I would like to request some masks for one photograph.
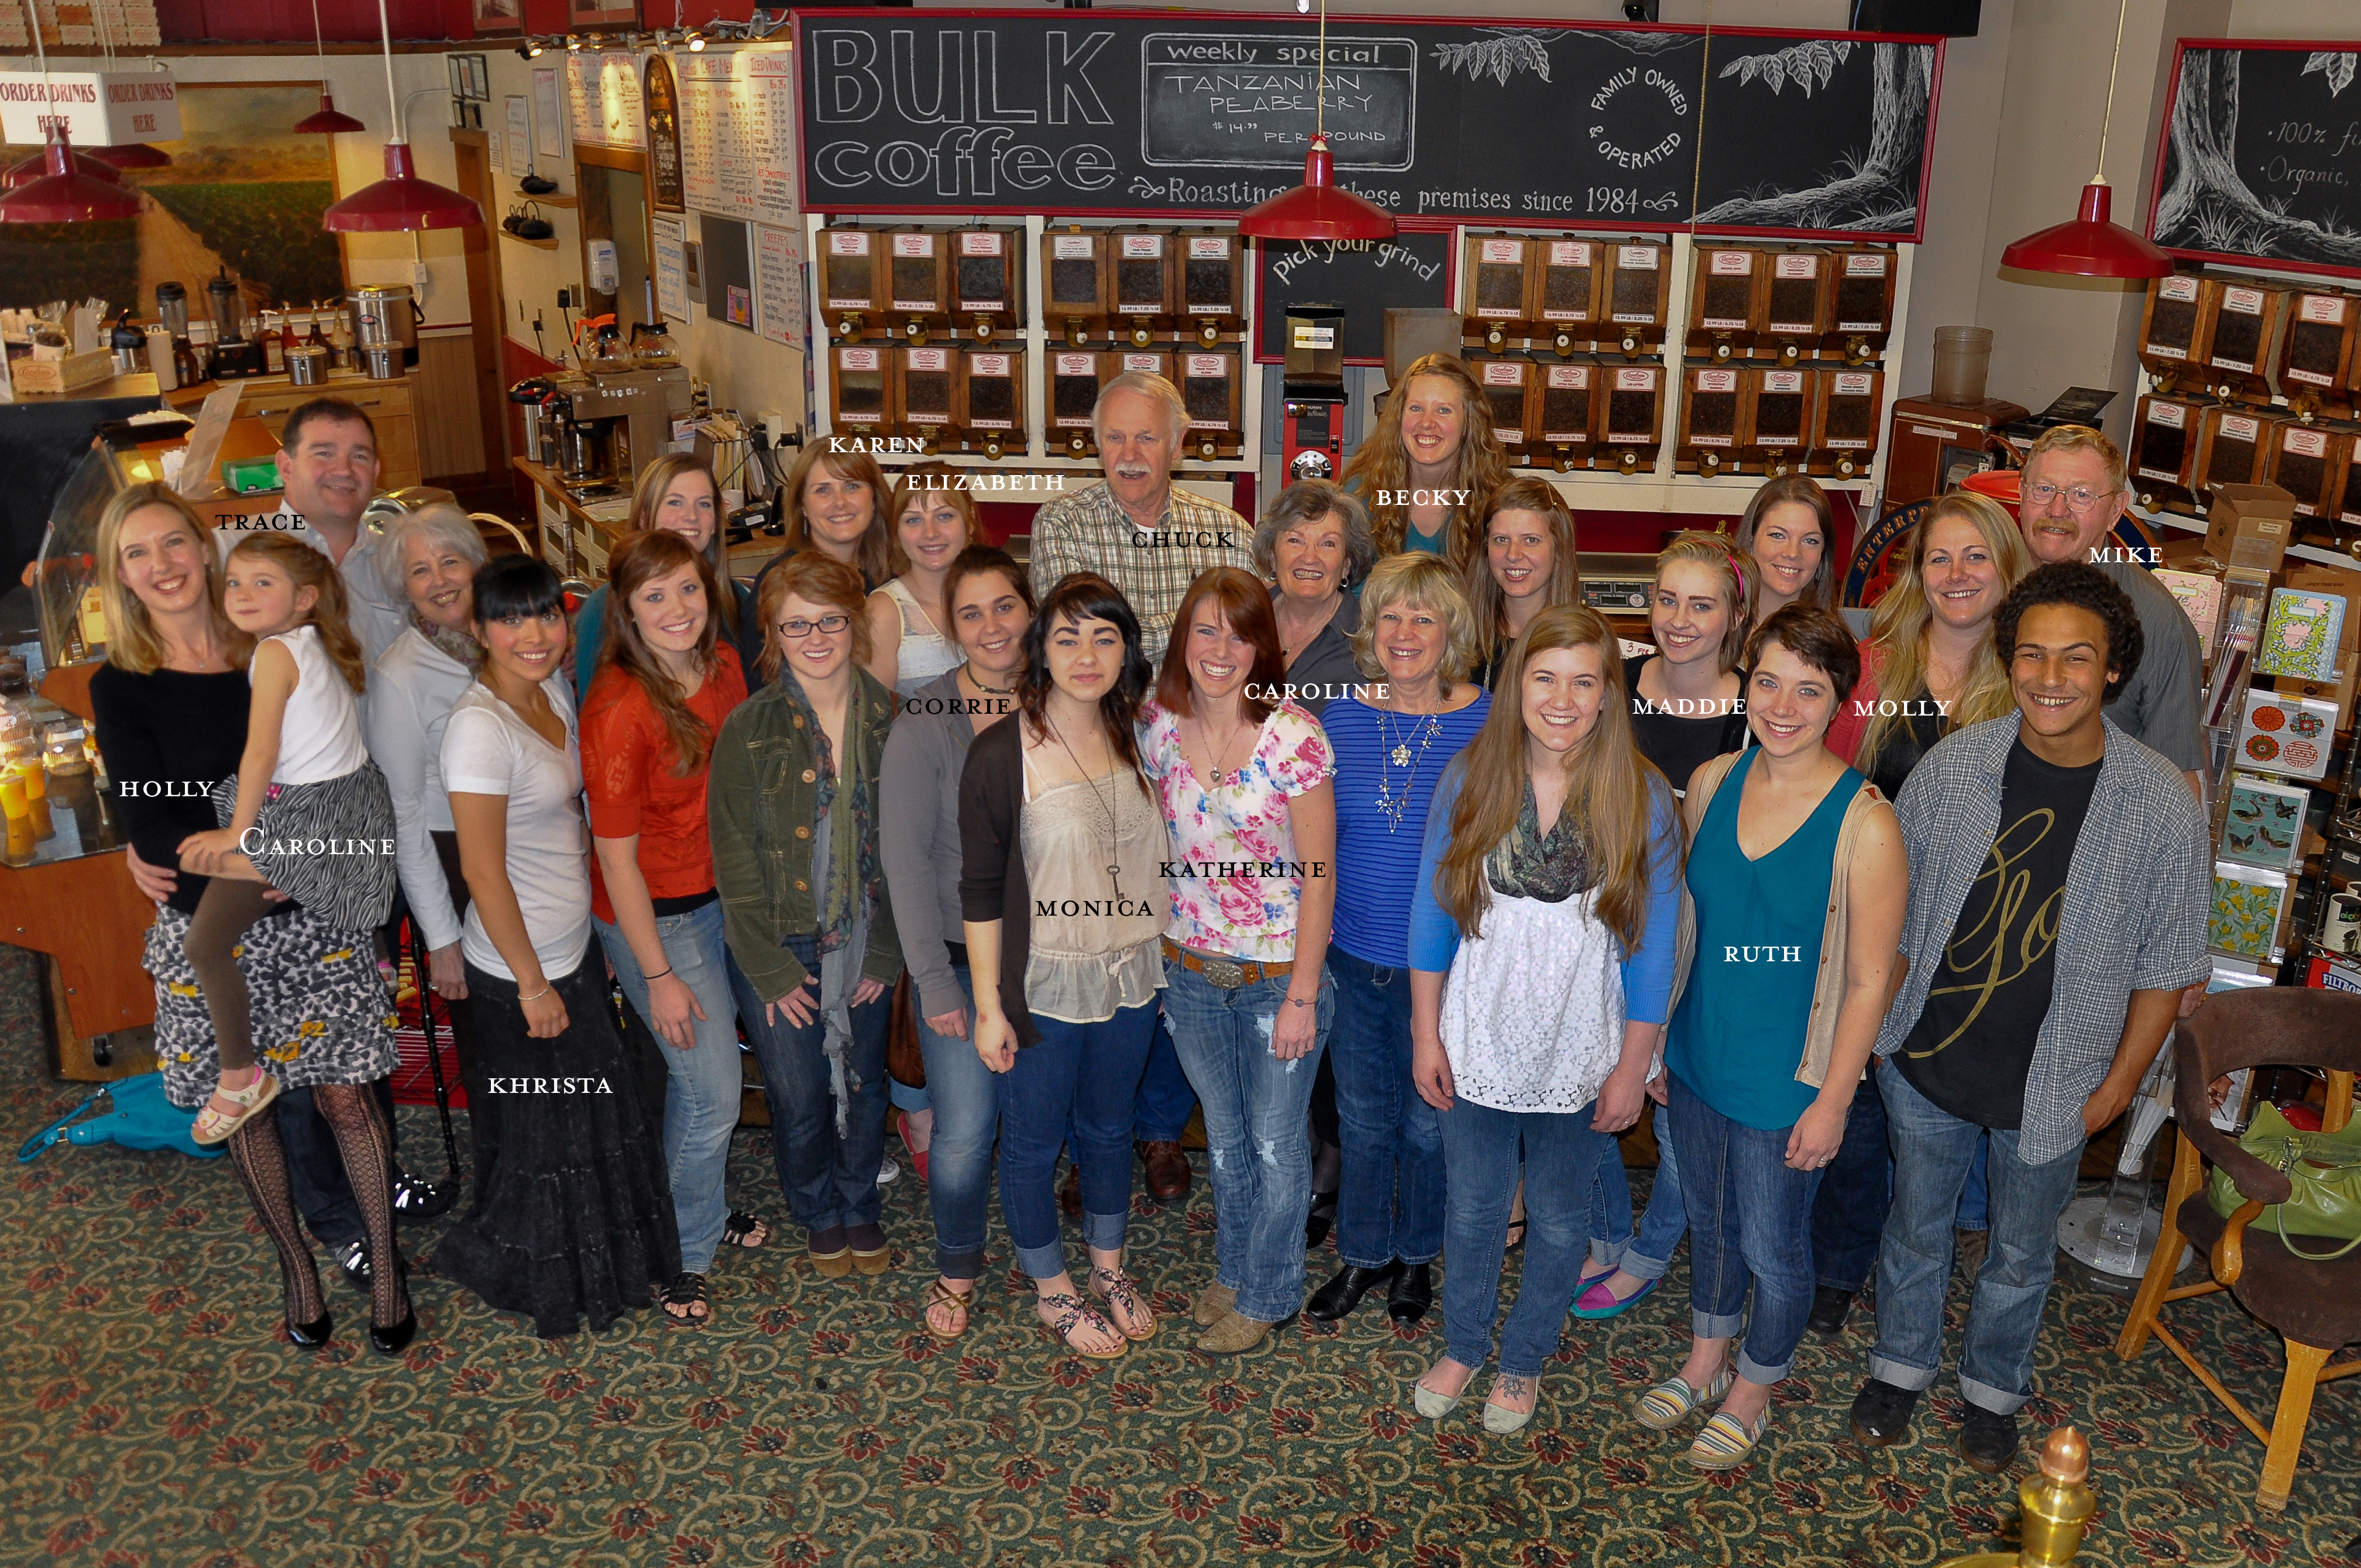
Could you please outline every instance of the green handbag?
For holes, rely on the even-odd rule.
[[[2257,1223],[2278,1236],[2290,1253],[2312,1262],[2340,1258],[2361,1245],[2361,1119],[2353,1122],[2338,1134],[2297,1131],[2274,1106],[2267,1103],[2258,1109],[2239,1142],[2244,1151],[2289,1177],[2293,1188],[2287,1203],[2265,1206]],[[2224,1169],[2216,1165],[2209,1179],[2208,1198],[2213,1208],[2226,1219],[2246,1201]],[[2289,1237],[2290,1234],[2345,1239],[2345,1245],[2332,1252],[2311,1254],[2299,1249]]]

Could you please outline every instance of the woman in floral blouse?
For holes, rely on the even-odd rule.
[[[1335,899],[1333,753],[1317,720],[1281,695],[1286,668],[1268,594],[1250,574],[1224,566],[1202,573],[1191,586],[1178,611],[1153,702],[1142,709],[1142,765],[1162,805],[1173,844],[1172,916],[1165,936],[1166,1014],[1180,1059],[1202,1106],[1217,1215],[1215,1282],[1193,1301],[1201,1351],[1235,1354],[1257,1343],[1301,1308],[1304,1270],[1303,1224],[1311,1190],[1306,1113],[1334,1000],[1323,974]]]

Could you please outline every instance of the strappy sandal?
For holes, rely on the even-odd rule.
[[[668,1325],[677,1328],[703,1328],[710,1320],[707,1275],[683,1270],[665,1288],[663,1299]],[[675,1308],[686,1309],[677,1312]]]
[[[1734,1368],[1728,1365],[1704,1388],[1694,1387],[1676,1376],[1663,1382],[1641,1396],[1634,1408],[1635,1418],[1643,1426],[1662,1432],[1677,1425],[1699,1406],[1720,1399],[1734,1382]]]
[[[1043,1328],[1064,1344],[1071,1353],[1091,1359],[1114,1360],[1126,1354],[1130,1342],[1126,1336],[1071,1292],[1038,1297],[1037,1306],[1049,1310],[1053,1317],[1041,1321]],[[1114,1348],[1103,1351],[1089,1349],[1074,1343],[1071,1335],[1077,1327],[1086,1324],[1096,1327],[1115,1337],[1118,1343]]]
[[[770,1235],[770,1228],[765,1221],[749,1212],[732,1211],[729,1213],[721,1239],[725,1244],[747,1249],[755,1249],[764,1245]]]
[[[1719,1472],[1741,1467],[1752,1458],[1768,1426],[1771,1411],[1767,1405],[1750,1427],[1724,1410],[1714,1413],[1688,1449],[1686,1458],[1691,1466],[1705,1472]]]
[[[929,1284],[922,1308],[922,1321],[930,1335],[939,1341],[953,1341],[962,1336],[967,1330],[973,1307],[975,1292],[973,1288],[964,1292],[953,1290],[939,1277]],[[937,1307],[948,1307],[961,1314],[958,1329],[947,1332],[937,1327],[931,1314]]]
[[[200,1111],[191,1125],[191,1140],[203,1146],[224,1142],[254,1115],[271,1103],[282,1090],[279,1080],[266,1071],[260,1071],[244,1090],[234,1091],[216,1084],[212,1096],[234,1104],[240,1109],[233,1115],[215,1111],[212,1098]]]
[[[1137,1343],[1154,1338],[1159,1330],[1159,1321],[1139,1295],[1136,1284],[1121,1269],[1108,1269],[1093,1266],[1091,1272],[1091,1292],[1112,1310],[1107,1315],[1113,1326],[1128,1340]],[[1128,1325],[1129,1321],[1143,1315],[1147,1321],[1146,1330],[1135,1332]]]

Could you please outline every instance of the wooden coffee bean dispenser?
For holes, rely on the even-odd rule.
[[[1604,400],[1594,395],[1601,376],[1600,367],[1587,360],[1569,363],[1544,363],[1540,366],[1539,436],[1543,451],[1536,453],[1536,460],[1564,472],[1590,466],[1596,437],[1597,422]]]
[[[1758,248],[1741,246],[1698,247],[1694,255],[1686,354],[1721,363],[1748,355],[1763,320],[1763,296],[1770,254]]]
[[[1661,347],[1666,331],[1670,291],[1670,246],[1663,241],[1633,240],[1605,244],[1609,266],[1602,291],[1605,323],[1598,337],[1599,348],[1634,358]]]
[[[1497,235],[1471,235],[1466,237],[1464,271],[1467,280],[1463,345],[1494,355],[1502,354],[1527,335],[1527,324],[1532,318],[1537,282],[1536,253],[1545,249],[1547,241]]]
[[[2212,400],[2203,398],[2155,393],[2142,398],[2135,411],[2128,460],[2129,481],[2138,504],[2144,509],[2196,513],[2194,473],[2202,418]]]
[[[981,344],[1022,327],[1026,320],[1020,230],[985,228],[961,230],[953,237],[954,264],[951,272],[951,311],[958,327]]]
[[[1743,419],[1743,389],[1750,378],[1745,370],[1732,366],[1691,365],[1684,369],[1680,424],[1675,456],[1675,471],[1715,475],[1735,472],[1739,452],[1748,442]]]
[[[824,316],[829,336],[840,342],[858,342],[870,327],[880,323],[884,313],[886,281],[880,232],[858,227],[833,227],[821,231],[822,263],[819,269]]]
[[[1790,367],[1817,355],[1833,323],[1834,256],[1818,247],[1793,247],[1770,253],[1766,259],[1761,323],[1755,334],[1755,356]]]
[[[1094,335],[1104,336],[1114,315],[1110,270],[1104,263],[1107,237],[1103,232],[1070,227],[1043,233],[1040,243],[1044,321],[1053,336],[1061,335],[1070,347],[1082,347]]]
[[[887,307],[897,320],[899,334],[909,344],[924,344],[930,332],[941,328],[949,313],[949,254],[950,236],[939,230],[895,229],[882,236],[887,286]]]
[[[1653,471],[1661,448],[1664,415],[1664,367],[1659,364],[1624,365],[1609,364],[1599,367],[1607,408],[1600,426],[1602,448],[1592,465],[1627,474]]]
[[[1540,242],[1542,256],[1535,314],[1537,325],[1553,351],[1564,356],[1590,350],[1598,334],[1602,272],[1602,243],[1587,239],[1554,239]]]
[[[958,379],[959,417],[955,422],[961,431],[962,450],[996,460],[1011,448],[1024,451],[1026,359],[1022,351],[1000,348],[961,350],[961,368]]]

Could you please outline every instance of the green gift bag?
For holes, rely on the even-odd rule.
[[[2334,1134],[2301,1132],[2294,1128],[2274,1105],[2261,1105],[2239,1142],[2244,1151],[2290,1178],[2293,1189],[2287,1203],[2265,1206],[2256,1223],[2279,1238],[2290,1253],[2311,1261],[2328,1261],[2344,1255],[2361,1244],[2361,1119]],[[2225,1169],[2216,1165],[2209,1179],[2208,1200],[2217,1212],[2228,1218],[2246,1201]],[[2290,1239],[2292,1234],[2345,1240],[2345,1246],[2317,1255],[2301,1250]]]

